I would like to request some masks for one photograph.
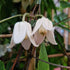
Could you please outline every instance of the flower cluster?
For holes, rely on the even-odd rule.
[[[31,43],[36,47],[37,47],[42,43],[45,38],[46,38],[46,41],[48,41],[53,44],[56,45],[58,44],[56,42],[54,36],[53,24],[52,23],[48,18],[43,17],[39,19],[38,19],[34,28],[32,32],[31,24],[26,21],[18,22],[15,24],[12,37],[11,40],[11,44],[10,42],[9,48],[13,48],[12,47],[16,45],[14,44],[18,44],[21,43],[25,50],[28,50],[30,47]]]

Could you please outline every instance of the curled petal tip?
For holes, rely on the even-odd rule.
[[[39,47],[39,45],[34,45],[34,47]]]
[[[32,44],[36,47],[40,46],[38,45],[37,45],[33,37],[34,36],[30,36],[29,38]]]
[[[57,45],[57,43],[52,43],[55,45]]]
[[[57,44],[55,40],[54,31],[52,30],[53,31],[48,31],[46,37],[49,42],[54,45],[58,45]]]

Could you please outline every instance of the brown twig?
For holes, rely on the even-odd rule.
[[[41,61],[49,64],[55,66],[59,67],[64,68],[70,69],[70,66],[65,66],[52,63],[45,61],[36,57],[32,57],[34,58]]]
[[[41,14],[40,3],[39,5],[39,14]]]
[[[11,35],[13,34],[2,34],[1,36],[0,34],[0,38],[9,37],[13,36]]]
[[[48,58],[60,57],[65,56],[62,54],[50,54],[52,55],[48,55]],[[26,58],[20,58],[19,61],[26,61]],[[70,54],[70,53],[66,53],[68,57]],[[12,62],[16,61],[14,60],[13,58]]]
[[[63,54],[51,54],[53,55],[48,55],[48,58],[59,57],[61,57],[65,55]],[[70,55],[70,53],[66,53],[67,56]]]
[[[37,6],[37,4],[36,4],[31,14],[33,15]]]
[[[54,9],[52,9],[52,16],[51,20],[54,21]]]
[[[14,68],[17,62],[22,51],[21,52],[22,48],[21,46],[20,48],[17,55],[15,59],[12,67],[11,70],[14,70]]]

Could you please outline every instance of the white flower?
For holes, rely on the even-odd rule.
[[[13,48],[12,47],[16,45],[14,44],[18,44],[21,43],[24,48],[24,49],[28,50],[30,47],[31,43],[36,47],[38,47],[38,44],[37,46],[34,40],[32,35],[31,37],[31,35],[32,31],[31,26],[28,22],[24,21],[22,22],[17,22],[14,27],[13,34],[11,40],[11,44],[10,42],[9,48]]]
[[[34,34],[34,38],[37,44],[40,45],[43,41],[46,36],[47,41],[48,41],[53,44],[56,45],[58,44],[56,42],[54,36],[53,24],[52,23],[48,18],[43,17],[39,19],[38,19],[35,26],[33,31],[32,34],[33,36]]]

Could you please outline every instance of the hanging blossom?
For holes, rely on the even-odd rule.
[[[33,35],[36,42],[36,44],[40,45],[43,41],[45,38],[46,36],[46,41],[48,41],[53,44],[56,45],[57,45],[56,40],[55,42],[54,32],[53,28],[54,30],[52,22],[47,18],[43,17],[39,19],[38,19],[32,33],[32,37]]]
[[[28,22],[24,21],[22,22],[17,22],[14,27],[13,34],[11,40],[11,42],[8,48],[12,48],[12,47],[16,45],[14,44],[18,44],[21,43],[25,50],[28,50],[30,47],[31,43],[36,47],[38,47],[38,44],[37,46],[34,40],[33,36],[31,36],[32,31],[31,26]]]

